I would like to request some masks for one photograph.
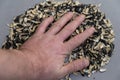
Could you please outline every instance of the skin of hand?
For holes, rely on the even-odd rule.
[[[48,31],[46,33],[46,29],[50,23],[52,23],[54,20],[53,16],[47,18],[41,23],[36,31],[31,38],[30,38],[21,46],[19,50],[0,50],[0,80],[58,80],[62,78],[66,75],[75,71],[80,70],[88,66],[89,64],[89,60],[84,58],[76,60],[70,63],[66,64],[64,62],[66,56],[69,55],[72,50],[78,46],[94,33],[95,29],[92,27],[84,31],[83,33],[79,34],[71,39],[67,41],[65,41],[75,30],[80,24],[84,21],[85,17],[84,15],[80,15],[74,19],[74,20],[67,24],[67,22],[71,20],[74,14],[72,12],[68,12],[52,25]]]
[[[69,54],[72,50],[78,46],[89,37],[94,33],[95,29],[92,27],[88,29],[82,33],[74,37],[66,42],[65,41],[75,30],[80,24],[84,21],[85,17],[84,15],[81,15],[77,17],[72,21],[68,24],[66,24],[73,16],[74,14],[71,12],[69,12],[66,14],[56,22],[54,23],[50,29],[46,32],[45,32],[47,27],[54,19],[52,16],[48,18],[45,19],[40,25],[35,33],[27,42],[22,45],[21,50],[24,54],[26,54],[30,62],[32,63],[33,67],[34,79],[41,80],[57,80],[64,77],[67,74],[71,73],[75,71],[80,70],[88,66],[89,65],[89,61],[86,59],[85,58],[76,60],[68,64],[64,65],[64,60],[67,55],[69,55]]]

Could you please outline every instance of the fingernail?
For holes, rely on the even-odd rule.
[[[93,27],[91,27],[86,30],[86,31],[90,33],[91,35],[95,32],[95,28]]]
[[[80,17],[84,19],[85,19],[85,15],[81,14]]]
[[[95,32],[95,28],[93,27],[91,27],[89,28],[91,33],[93,34]]]
[[[54,20],[54,16],[50,16],[49,19],[51,19],[52,22]]]
[[[71,15],[75,14],[73,12],[68,12],[67,14]]]
[[[54,18],[54,16],[50,16],[49,18]]]
[[[95,31],[95,28],[93,27],[89,28],[93,31]]]
[[[85,17],[86,16],[82,14],[78,16],[77,20],[80,20],[80,22],[84,21]]]
[[[89,65],[89,60],[88,59],[84,59],[84,67],[90,66]]]

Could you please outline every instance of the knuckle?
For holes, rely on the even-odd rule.
[[[64,50],[69,53],[70,52],[71,52],[70,46],[66,46],[65,45]]]
[[[65,20],[69,20],[71,17],[71,15],[65,15]]]
[[[57,27],[61,27],[61,24],[58,22],[57,22],[52,26]]]
[[[68,52],[71,52],[72,47],[73,43],[71,42],[70,42],[66,44],[65,47]]]
[[[73,32],[74,31],[74,27],[67,26],[66,29],[68,32]]]
[[[78,35],[72,38],[75,40],[72,40],[76,42],[80,41],[81,36]]]

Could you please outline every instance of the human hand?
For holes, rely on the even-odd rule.
[[[66,14],[56,22],[54,24],[46,33],[45,31],[49,24],[54,20],[52,16],[48,18],[45,19],[40,25],[33,36],[27,41],[22,45],[20,49],[31,63],[33,68],[33,73],[30,74],[34,75],[31,77],[36,80],[57,80],[64,77],[65,75],[75,71],[80,70],[88,66],[89,65],[89,61],[86,59],[85,58],[76,60],[70,63],[65,65],[64,62],[65,57],[75,48],[78,46],[85,40],[90,36],[92,35],[95,29],[92,27],[88,29],[82,33],[65,42],[65,41],[74,31],[84,20],[85,16],[83,15],[79,15],[81,16],[77,17],[71,22],[66,25],[67,22],[72,18],[74,14],[71,12],[70,12]]]

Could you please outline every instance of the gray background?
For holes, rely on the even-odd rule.
[[[120,46],[119,40],[120,42],[120,32],[119,34],[120,26],[120,8],[119,10],[120,6],[120,0],[80,0],[81,3],[92,3],[97,4],[102,3],[101,10],[105,12],[111,21],[113,25],[114,30],[116,35],[115,44],[115,49],[113,53],[114,53],[110,62],[106,67],[107,67],[107,72],[103,73],[102,73],[96,72],[98,73],[93,74],[91,78],[83,77],[79,75],[80,76],[73,76],[73,75],[71,76],[73,80],[120,80],[120,56],[119,52]],[[8,28],[7,24],[11,23],[11,22],[13,18],[14,17],[22,13],[29,8],[33,6],[37,3],[41,1],[45,1],[43,0],[0,0],[0,47],[2,43],[6,38],[6,36],[9,32],[9,26]]]

